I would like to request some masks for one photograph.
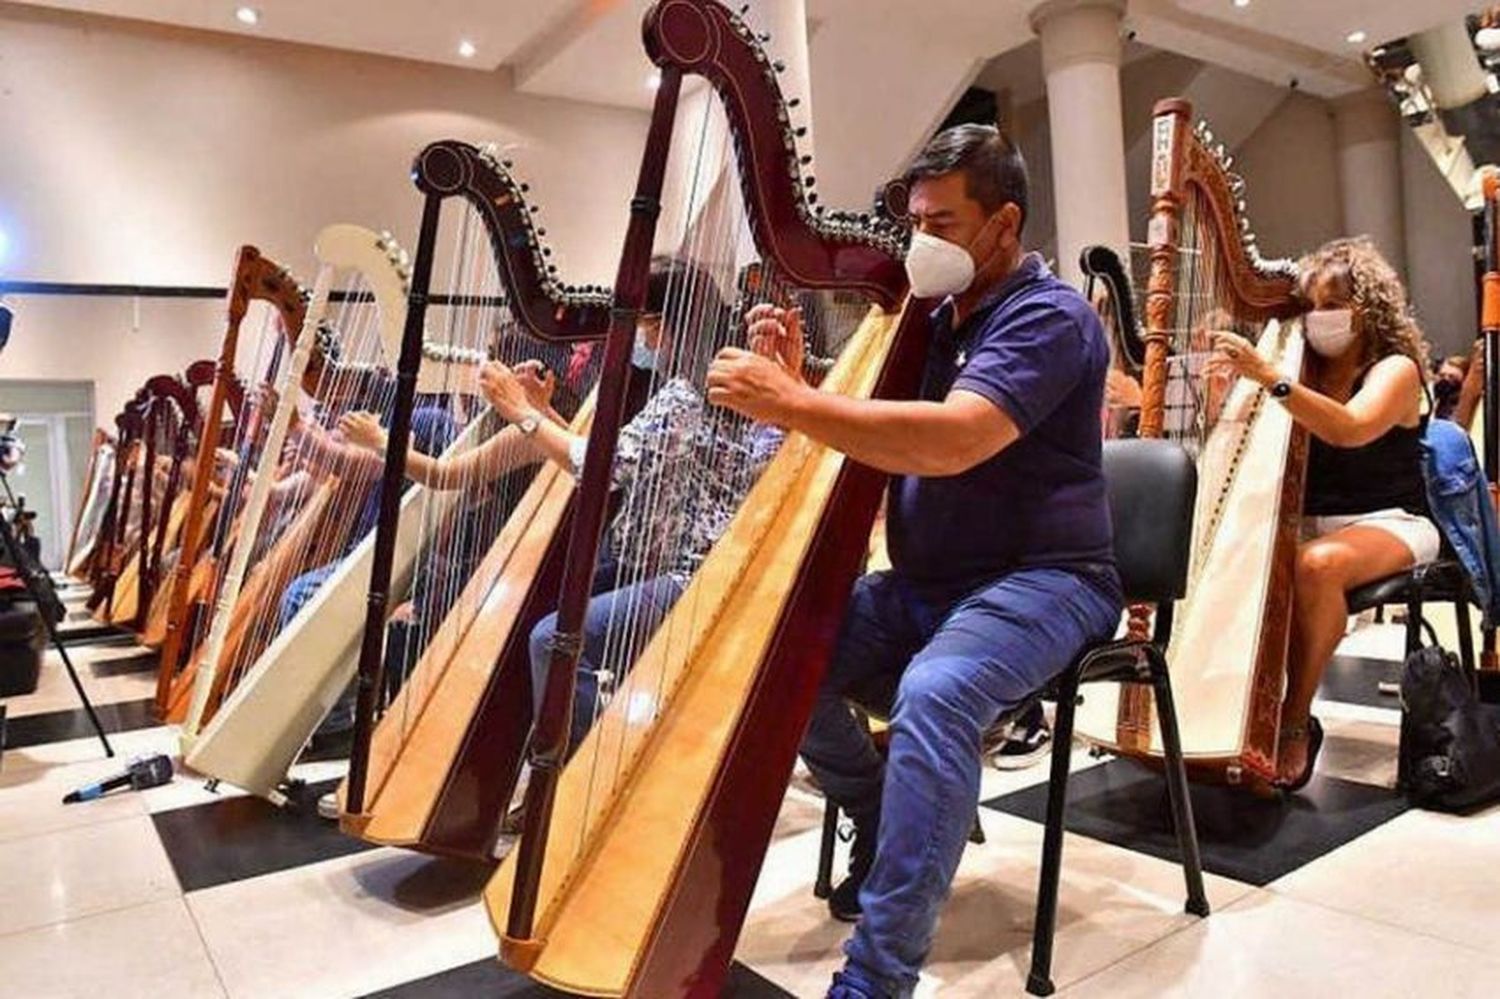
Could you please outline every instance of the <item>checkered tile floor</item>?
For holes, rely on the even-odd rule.
[[[170,786],[69,807],[59,804],[65,791],[117,769],[90,736],[60,664],[51,654],[38,693],[9,700],[0,786],[0,997],[195,996],[555,996],[497,964],[494,938],[476,899],[488,870],[348,841],[329,826],[180,774]],[[1369,626],[1348,638],[1318,706],[1329,736],[1314,786],[1296,799],[1265,801],[1203,787],[1193,791],[1214,914],[1204,921],[1183,914],[1180,870],[1173,864],[1159,781],[1127,763],[1100,761],[1076,750],[1054,976],[1066,996],[1378,996],[1492,996],[1500,992],[1500,907],[1493,888],[1500,861],[1500,807],[1462,818],[1409,810],[1394,790],[1397,707],[1375,689],[1401,639],[1393,626]],[[1022,994],[1036,884],[1046,767],[1015,773],[986,772],[981,819],[988,839],[965,854],[919,995],[994,996]],[[795,786],[788,793],[740,947],[729,992],[736,996],[819,996],[839,961],[847,926],[830,921],[811,891],[822,801]],[[152,725],[146,706],[154,676],[138,648],[97,642],[72,649],[120,754],[176,751],[174,732]],[[296,775],[314,783],[338,779],[341,762],[302,764]]]

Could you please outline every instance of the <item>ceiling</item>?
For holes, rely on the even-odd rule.
[[[377,17],[369,0],[247,0],[261,15],[257,26],[236,21],[234,0],[25,0],[33,4],[400,57],[488,71],[506,67],[520,89],[529,93],[635,107],[650,105],[650,69],[639,44],[640,14],[649,0],[379,0]],[[1294,79],[1307,91],[1331,97],[1370,85],[1358,58],[1362,48],[1452,19],[1481,6],[1478,0],[1252,0],[1243,8],[1231,0],[1130,0],[1127,25],[1141,41],[1285,85]],[[883,31],[918,43],[932,33],[962,36],[983,60],[1030,41],[1028,14],[1037,0],[806,0],[816,53],[818,32]],[[469,40],[476,51],[470,59],[458,54],[460,41]],[[1346,40],[1356,30],[1366,32],[1364,44]]]

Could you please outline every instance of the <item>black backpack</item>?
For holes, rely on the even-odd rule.
[[[1500,798],[1500,707],[1478,703],[1471,679],[1453,654],[1436,647],[1424,647],[1406,658],[1401,685],[1402,714],[1398,784],[1418,807],[1453,811],[1464,810]]]

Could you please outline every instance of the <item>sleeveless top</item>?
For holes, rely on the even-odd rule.
[[[1422,516],[1429,514],[1421,468],[1420,442],[1428,417],[1424,415],[1415,427],[1394,426],[1379,438],[1363,446],[1348,448],[1331,445],[1311,434],[1304,499],[1304,516],[1352,515],[1396,508]],[[1365,378],[1363,373],[1354,381],[1353,392],[1357,393]]]

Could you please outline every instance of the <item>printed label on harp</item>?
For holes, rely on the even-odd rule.
[[[1162,115],[1154,121],[1152,181],[1151,193],[1156,196],[1170,191],[1171,181],[1171,163],[1176,121],[1173,115]]]

